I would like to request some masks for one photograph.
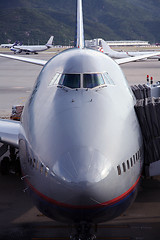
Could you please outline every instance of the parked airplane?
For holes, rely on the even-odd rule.
[[[1,47],[4,48],[10,48],[14,46],[21,45],[22,45],[22,43],[18,41],[15,42],[11,44],[1,44]]]
[[[134,200],[135,198],[143,164],[143,142],[140,128],[134,108],[135,99],[127,83],[119,64],[125,63],[156,55],[156,53],[143,56],[114,60],[102,53],[91,49],[84,49],[84,39],[82,5],[82,0],[77,0],[77,34],[75,48],[64,51],[47,61],[23,57],[0,54],[1,56],[44,66],[37,80],[33,91],[24,108],[21,121],[0,120],[0,141],[18,148],[23,176],[30,194],[39,210],[47,216],[57,221],[74,224],[78,227],[77,235],[72,239],[91,239],[90,230],[91,225],[103,222],[114,218],[122,214]]]
[[[55,37],[51,36],[47,43],[44,45],[25,45],[19,46],[15,45],[12,47],[11,48],[12,52],[13,50],[15,54],[18,53],[25,52],[27,54],[32,53],[36,54],[37,52],[44,51],[52,47],[53,47],[53,38]]]
[[[153,52],[154,51],[150,52],[152,51],[148,52],[138,52],[140,51],[134,52],[124,52],[126,51],[120,52],[116,51],[110,48],[110,46],[103,40],[101,40],[101,44],[102,46],[103,52],[112,58],[120,58],[133,57],[147,54],[154,53],[155,53],[155,51]],[[156,59],[160,60],[160,55],[155,56],[150,57],[148,58]]]
[[[1,47],[4,48],[9,48],[13,47],[14,43],[10,44],[1,44]]]

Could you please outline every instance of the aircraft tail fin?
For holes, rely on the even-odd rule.
[[[46,44],[47,47],[49,47],[53,46],[53,42],[54,36],[51,36]]]
[[[101,44],[104,52],[105,54],[114,53],[115,53],[115,51],[111,49],[109,45],[103,40],[101,40]]]
[[[77,0],[77,21],[76,32],[75,47],[80,48],[84,48],[85,44],[84,43],[84,34],[83,19],[82,1],[83,0]]]
[[[23,42],[17,41],[16,40],[13,44],[13,48],[15,46],[22,46],[23,44]]]

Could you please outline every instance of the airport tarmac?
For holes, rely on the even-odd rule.
[[[23,192],[25,188],[23,181],[21,181],[20,177],[10,173],[9,177],[0,175],[0,240],[10,239],[11,240],[49,240],[68,239],[72,230],[70,226],[57,223],[44,216],[35,208],[27,194]],[[111,221],[98,226],[97,239],[111,240],[114,239],[128,240],[132,239],[141,240],[158,240],[160,235],[160,178],[155,178],[153,179],[142,179],[139,193],[133,205],[121,216]],[[42,67],[2,58],[0,58],[0,117],[7,117],[10,115],[12,105],[24,104],[31,91],[38,74],[41,71]],[[153,60],[131,63],[122,66],[127,79],[130,85],[142,83],[145,83],[147,74],[153,77],[156,81],[160,81],[160,62]],[[30,55],[26,57],[45,59],[48,59],[52,57],[52,53],[43,52],[37,55]]]

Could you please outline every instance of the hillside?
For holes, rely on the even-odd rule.
[[[68,44],[72,43],[74,39],[76,14],[75,12],[76,6],[76,0],[22,0],[0,0],[0,43],[6,42],[10,39],[11,41],[20,40],[27,44],[28,43],[32,44],[45,43],[51,34],[55,36],[55,44]],[[160,42],[160,33],[159,29],[160,23],[159,15],[160,9],[160,0],[123,0],[119,1],[115,0],[83,0],[85,32],[85,38],[88,39],[101,37],[107,40],[135,40],[133,39],[142,40],[147,40],[153,42]]]

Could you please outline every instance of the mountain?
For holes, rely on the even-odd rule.
[[[12,41],[19,40],[26,44],[46,43],[51,34],[55,36],[55,44],[70,44],[74,41],[76,15],[75,11],[76,7],[76,0],[22,0],[0,0],[0,42],[4,43],[10,40]],[[83,0],[84,17],[85,35],[85,39],[89,39],[101,37],[107,40],[147,40],[151,42],[160,42],[160,33],[159,29],[160,23],[159,15],[160,9],[160,0],[119,0],[121,1],[113,0]]]

